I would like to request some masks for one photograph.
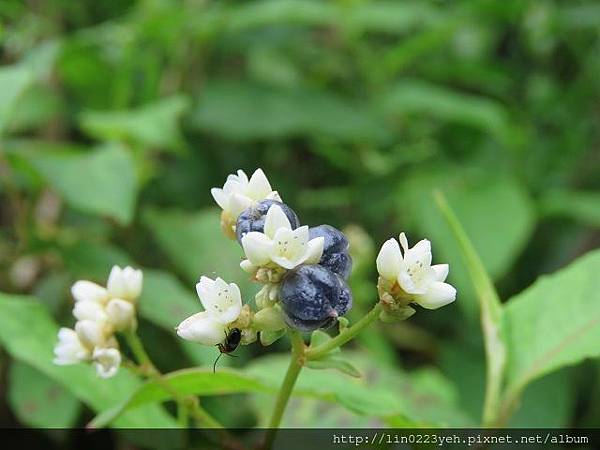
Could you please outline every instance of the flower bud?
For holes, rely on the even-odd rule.
[[[113,267],[110,273],[107,285],[109,295],[113,298],[120,298],[125,300],[134,301],[138,298],[141,293],[142,287],[142,281],[143,275],[141,270],[136,270],[128,266],[122,269],[118,266],[113,266]]]
[[[75,330],[81,342],[86,348],[90,349],[103,344],[105,339],[104,330],[104,324],[91,320],[81,320],[76,323]]]
[[[108,319],[103,305],[95,301],[78,301],[74,306],[73,310],[73,314],[76,319],[80,321],[88,320],[98,322],[104,322]]]
[[[110,300],[106,307],[106,312],[109,322],[117,332],[135,328],[136,323],[135,316],[135,306],[130,302],[117,298]]]
[[[245,329],[241,330],[241,338],[240,343],[243,345],[247,345],[252,343],[256,341],[257,339],[257,333],[255,330],[251,329],[247,328],[249,329]]]
[[[114,348],[96,348],[92,356],[97,373],[101,378],[109,378],[115,375],[119,368],[121,361],[121,354],[119,350]]]
[[[89,301],[103,304],[109,299],[107,290],[103,287],[90,281],[82,280],[78,281],[72,286],[71,291],[72,295],[76,302],[80,302]]]
[[[284,329],[285,325],[280,308],[275,306],[276,307],[268,307],[261,310],[256,313],[255,312],[253,325],[256,330],[263,331],[274,331]]]

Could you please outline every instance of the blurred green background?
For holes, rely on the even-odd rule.
[[[364,0],[312,1],[92,0],[2,0],[0,12],[0,291],[43,306],[34,311],[72,327],[70,285],[80,277],[104,283],[112,264],[132,264],[146,270],[139,332],[162,371],[212,363],[217,351],[176,340],[172,327],[199,308],[193,286],[201,274],[239,282],[248,301],[255,291],[239,268],[241,249],[220,235],[218,214],[208,189],[222,185],[228,173],[260,167],[304,224],[330,223],[349,232],[356,264],[351,280],[356,303],[349,319],[356,320],[376,299],[375,255],[383,241],[405,229],[411,243],[425,237],[432,239],[434,262],[451,262],[450,280],[459,290],[457,302],[436,312],[421,310],[407,323],[379,326],[363,335],[350,353],[383,391],[407,397],[418,423],[457,425],[479,424],[483,396],[485,365],[477,302],[455,241],[432,200],[431,190],[442,189],[457,213],[505,300],[533,283],[540,274],[553,272],[600,243],[600,2],[589,0],[368,1]],[[5,338],[0,351],[0,425],[59,426],[84,425],[96,411],[109,406],[61,383],[61,369],[31,357],[15,358]],[[512,426],[598,426],[600,422],[600,364],[589,361],[551,374],[529,385]],[[310,398],[294,399],[283,425],[318,426],[381,425],[382,420]],[[258,396],[206,398],[206,407],[230,427],[264,424],[264,404]],[[238,358],[220,360],[260,374],[278,360],[259,356],[288,349],[285,340],[265,349],[258,344],[240,349]],[[14,329],[38,326],[27,315]],[[412,423],[399,418],[387,424]],[[54,443],[67,438],[52,434]]]

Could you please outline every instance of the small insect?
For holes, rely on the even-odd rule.
[[[234,328],[225,333],[225,338],[223,343],[216,344],[216,347],[219,349],[220,353],[214,362],[213,367],[213,373],[217,372],[216,371],[216,365],[219,359],[223,354],[227,354],[229,356],[237,356],[230,354],[236,350],[239,345],[241,338],[241,330],[237,328]]]

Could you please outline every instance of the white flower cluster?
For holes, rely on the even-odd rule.
[[[323,237],[309,240],[307,225],[293,230],[290,222],[281,208],[275,204],[270,207],[266,215],[263,232],[252,231],[245,235],[241,241],[246,257],[241,264],[241,268],[258,278],[267,278],[295,267],[301,264],[319,260],[323,249]],[[213,279],[203,276],[195,286],[204,310],[187,318],[177,326],[177,334],[182,338],[206,345],[216,345],[224,341],[228,330],[240,327],[242,334],[242,343],[249,343],[256,340],[256,330],[251,325],[253,315],[248,306],[243,307],[239,287],[234,283],[227,283],[220,278]],[[223,188],[213,188],[211,192],[216,202],[222,209],[221,221],[223,230],[230,238],[235,236],[236,221],[242,212],[263,200],[275,200],[281,203],[281,198],[277,192],[272,190],[270,183],[261,169],[257,169],[250,178],[241,170],[228,176]],[[279,320],[280,328],[284,327],[283,321]],[[276,289],[270,293],[275,295]]]
[[[456,289],[445,281],[449,272],[448,264],[431,265],[432,257],[430,241],[425,239],[418,242],[414,247],[410,248],[405,233],[400,233],[399,238],[400,246],[394,238],[385,241],[376,260],[378,272],[380,276],[378,286],[380,297],[387,312],[407,318],[416,311],[408,305],[412,302],[428,309],[437,309],[454,301],[456,297]],[[404,254],[400,249],[401,244]]]
[[[320,237],[309,239],[309,226],[301,226],[294,230],[280,206],[274,205],[269,208],[266,216],[263,233],[254,231],[247,234],[242,238],[242,245],[247,259],[241,262],[242,269],[249,273],[256,274],[260,268],[275,268],[290,270],[302,264],[315,264],[319,262],[323,252],[324,238]]]
[[[222,208],[221,225],[225,234],[231,237],[235,237],[235,224],[238,217],[243,211],[257,202],[267,199],[282,201],[277,191],[273,191],[269,182],[262,169],[257,169],[249,179],[244,170],[238,170],[236,174],[230,174],[222,188],[212,188],[211,193],[217,204]]]
[[[114,332],[130,330],[136,328],[136,302],[141,293],[143,276],[141,270],[136,270],[130,267],[121,268],[115,265],[110,272],[106,288],[90,281],[82,280],[78,281],[73,285],[71,290],[75,303],[73,310],[73,315],[77,320],[74,329],[60,328],[58,335],[58,342],[54,350],[55,356],[54,363],[60,365],[68,365],[86,361],[92,361],[99,376],[103,378],[113,377],[117,372],[121,362],[121,357],[117,341],[114,336]]]

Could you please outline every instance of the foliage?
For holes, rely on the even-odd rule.
[[[313,362],[301,373],[293,403],[303,406],[284,423],[314,427],[321,418],[305,413],[328,402],[343,407],[331,423],[454,426],[480,424],[484,408],[486,358],[497,365],[485,409],[498,420],[522,426],[598,424],[598,410],[588,393],[600,391],[596,364],[580,364],[585,358],[597,358],[600,347],[598,298],[600,181],[598,114],[600,56],[599,10],[592,0],[537,2],[533,0],[421,1],[377,1],[262,0],[239,2],[163,0],[22,2],[6,0],[0,4],[0,347],[0,364],[9,368],[2,386],[11,415],[1,417],[3,425],[55,426],[84,425],[92,412],[111,425],[171,427],[177,424],[163,405],[166,391],[123,369],[115,379],[99,381],[88,366],[58,367],[51,362],[58,324],[71,326],[69,286],[77,279],[105,280],[112,264],[132,264],[145,269],[145,289],[140,301],[140,333],[152,358],[163,372],[199,365],[169,375],[169,383],[182,393],[199,395],[211,414],[226,410],[225,425],[266,424],[266,407],[284,376],[286,356],[259,356],[257,349],[243,348],[215,376],[209,368],[217,352],[175,339],[173,327],[200,306],[192,287],[201,274],[221,276],[240,285],[246,302],[256,293],[237,265],[242,251],[219,233],[219,218],[208,191],[236,169],[262,167],[277,190],[311,226],[326,222],[341,228],[359,223],[371,238],[350,240],[356,269],[349,280],[356,297],[350,321],[358,321],[377,300],[374,254],[361,261],[362,252],[405,230],[412,242],[427,237],[433,242],[434,262],[450,262],[450,282],[459,288],[456,304],[437,313],[418,312],[408,323],[380,326],[361,335],[352,349]],[[240,401],[229,384],[234,377],[250,417],[244,421],[234,413]],[[447,210],[439,209],[431,193],[437,189],[447,198]],[[273,348],[287,350],[284,338]],[[484,312],[483,333],[478,318]],[[377,370],[365,362],[377,360]]]

